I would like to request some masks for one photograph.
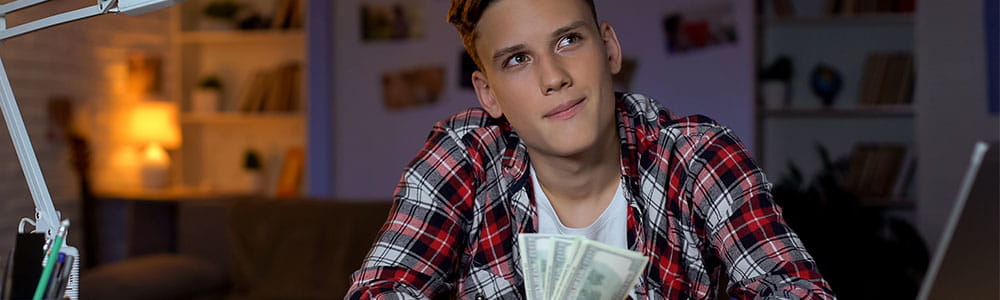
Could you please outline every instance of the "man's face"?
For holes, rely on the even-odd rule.
[[[614,94],[611,76],[620,70],[620,49],[614,30],[606,23],[597,26],[587,3],[580,0],[500,0],[486,9],[477,26],[479,36],[475,42],[478,56],[485,72],[476,72],[472,77],[481,105],[494,117],[506,116],[533,154],[566,157],[574,156],[614,138],[615,126]]]

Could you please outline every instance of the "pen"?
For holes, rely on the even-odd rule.
[[[44,295],[44,299],[54,299],[58,289],[61,285],[62,277],[63,270],[67,268],[66,261],[68,256],[64,253],[59,253],[57,263],[53,270],[52,277],[47,287]]]
[[[57,234],[54,238],[54,240],[47,254],[47,260],[35,291],[33,300],[42,300],[55,265],[58,259],[58,255],[63,243],[67,228],[69,225],[69,220],[63,220]]]

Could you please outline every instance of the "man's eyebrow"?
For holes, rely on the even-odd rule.
[[[551,35],[554,40],[558,38],[566,33],[588,25],[588,22],[583,20],[579,20],[568,25],[561,27],[553,32]],[[512,53],[520,52],[525,50],[526,46],[522,44],[512,46],[508,47],[496,51],[492,58],[494,62],[495,61],[504,57]]]
[[[493,56],[493,61],[495,61],[504,57],[512,53],[520,52],[525,50],[526,46],[523,44],[520,44],[516,45],[504,48],[497,51],[495,53]]]
[[[563,35],[569,32],[588,25],[588,22],[580,20],[560,28],[554,31],[551,35],[552,39],[557,39]]]

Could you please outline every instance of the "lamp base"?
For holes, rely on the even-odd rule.
[[[143,189],[164,189],[168,187],[170,182],[169,171],[166,166],[152,165],[147,165],[141,167],[141,181]]]

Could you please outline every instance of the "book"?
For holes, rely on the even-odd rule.
[[[302,69],[300,64],[297,63],[290,66],[289,82],[290,88],[290,94],[288,97],[289,102],[287,106],[287,110],[292,112],[301,110],[301,104],[303,96]]]
[[[904,156],[898,177],[892,189],[891,195],[892,195],[894,201],[904,201],[911,196],[910,194],[917,167],[917,157],[916,152],[912,147],[908,147]]]
[[[772,3],[774,12],[776,17],[780,18],[784,18],[793,17],[795,13],[793,5],[791,0],[773,0]]]
[[[913,92],[915,77],[915,69],[914,58],[912,54],[907,53],[902,55],[901,68],[899,75],[901,82],[896,88],[895,95],[895,104],[911,104],[913,99]]]
[[[303,148],[299,147],[292,147],[286,151],[284,159],[277,183],[276,192],[276,197],[294,197],[299,195],[299,188],[301,185],[301,179],[304,167],[305,154]]]
[[[271,28],[276,29],[283,29],[288,28],[290,16],[292,12],[294,0],[279,0],[275,5],[274,13],[273,14],[271,24]]]
[[[888,61],[884,54],[871,54],[866,57],[862,73],[861,86],[859,94],[859,105],[874,105],[880,103],[881,89],[885,76]]]
[[[288,96],[290,94],[289,87],[285,81],[287,77],[286,73],[287,71],[286,67],[283,66],[269,72],[270,78],[267,84],[268,86],[268,95],[264,106],[262,110],[269,112],[277,112],[284,111],[285,104]]]
[[[893,105],[908,104],[912,102],[912,95],[914,75],[913,55],[906,52],[896,53],[877,53],[868,55],[863,66],[862,75],[858,104],[862,106],[879,105]]]
[[[299,109],[302,94],[301,89],[301,66],[297,63],[289,63],[276,68],[259,70],[250,77],[240,93],[238,110],[242,112],[291,112]]]
[[[276,29],[287,29],[302,28],[304,21],[304,4],[302,0],[279,0],[275,7],[271,24],[271,28]]]
[[[886,144],[863,143],[854,146],[848,161],[848,170],[845,175],[844,188],[858,196],[863,205],[884,205],[894,203],[903,197],[912,179],[912,173],[915,167],[914,156],[908,146],[897,144]]]
[[[242,112],[256,112],[260,110],[265,100],[264,91],[264,86],[267,82],[267,77],[266,72],[261,71],[257,71],[250,76],[246,82],[240,96],[240,104],[237,109]]]
[[[304,0],[292,0],[291,16],[289,22],[289,28],[302,28],[304,24],[304,13],[305,15],[304,9],[305,7]]]

